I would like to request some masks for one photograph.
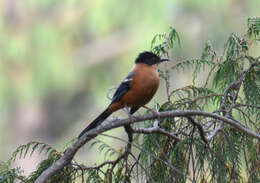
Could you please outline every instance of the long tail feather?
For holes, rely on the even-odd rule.
[[[92,129],[100,125],[106,118],[112,114],[112,113],[108,108],[98,116],[95,120],[91,122],[91,124],[86,127],[80,134],[78,137],[79,138],[87,132]]]

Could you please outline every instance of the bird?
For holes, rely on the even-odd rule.
[[[158,89],[160,80],[159,81],[158,64],[159,64],[165,61],[170,61],[167,59],[162,59],[154,53],[149,51],[144,51],[139,54],[135,60],[135,63],[130,73],[124,79],[116,90],[112,98],[111,102],[105,110],[95,119],[82,131],[78,137],[79,138],[92,129],[98,126],[107,118],[114,112],[118,110],[126,107],[130,108],[130,116],[136,112],[140,107],[143,107],[152,110],[150,107],[145,106],[153,97]]]

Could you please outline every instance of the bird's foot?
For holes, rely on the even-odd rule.
[[[136,119],[130,112],[129,108],[127,107],[125,107],[124,110],[127,114],[131,121],[132,122]]]

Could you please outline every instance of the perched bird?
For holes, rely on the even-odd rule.
[[[117,89],[113,96],[112,101],[108,107],[92,122],[80,133],[79,138],[88,131],[96,127],[101,124],[104,120],[114,112],[125,107],[130,107],[130,116],[134,113],[141,107],[149,108],[143,105],[148,103],[153,97],[157,90],[159,86],[159,76],[157,66],[160,62],[168,61],[168,59],[161,59],[155,54],[151,52],[141,52],[135,60],[135,64],[131,72],[127,76],[121,83]]]

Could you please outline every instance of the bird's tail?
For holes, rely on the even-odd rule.
[[[90,123],[90,125],[89,125],[82,131],[78,137],[79,138],[87,132],[92,129],[96,127],[102,123],[106,118],[112,114],[111,109],[110,111],[108,107],[107,109],[98,116],[95,120]]]

